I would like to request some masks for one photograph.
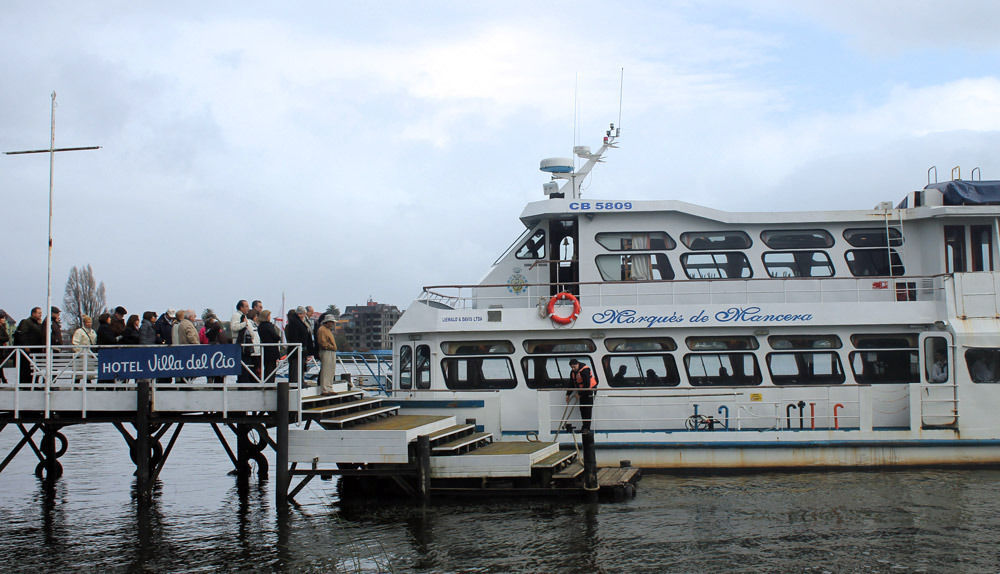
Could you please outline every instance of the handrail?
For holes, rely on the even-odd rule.
[[[350,364],[356,368],[358,364],[357,359],[361,359],[361,364],[368,372],[375,381],[380,393],[387,394],[387,386],[385,382],[391,382],[391,355],[384,358],[375,354],[355,351],[347,351],[337,353],[337,358],[338,364],[346,365],[347,361],[341,360],[347,358],[353,359]],[[373,359],[379,373],[376,373],[372,368],[372,363],[368,359],[369,357]]]
[[[50,391],[79,392],[81,417],[86,418],[88,409],[87,391],[98,390],[136,390],[134,379],[102,379],[97,371],[97,353],[102,349],[145,348],[163,348],[165,345],[128,345],[88,346],[77,349],[70,345],[52,346],[52,377],[45,376],[47,367],[42,346],[0,346],[0,368],[10,368],[13,360],[13,372],[7,385],[0,384],[0,391],[13,392],[13,409],[16,417],[22,409],[21,393],[43,389],[48,397]],[[288,364],[288,359],[294,352],[301,352],[301,345],[290,343],[251,343],[242,346],[246,348],[260,348],[262,358],[264,349],[278,347],[288,351],[277,360],[274,371],[259,374],[250,372],[252,382],[246,383],[231,382],[223,378],[223,383],[214,383],[204,377],[180,378],[170,378],[171,383],[163,384],[154,379],[151,385],[151,391],[194,390],[222,390],[224,410],[227,404],[226,393],[231,390],[271,389],[276,387],[278,380],[277,372]],[[302,390],[303,378],[300,370],[295,388]],[[204,347],[207,351],[216,345],[188,345],[188,347]],[[49,416],[51,409],[50,403],[46,400],[45,417]],[[241,365],[249,367],[241,358]],[[29,380],[20,380],[26,375]],[[289,380],[286,375],[282,380]]]
[[[725,279],[719,278],[657,280],[607,281],[524,283],[519,286],[526,287],[548,287],[553,285],[578,286],[594,285],[605,286],[619,286],[637,284],[681,284],[704,283],[734,284],[739,283],[785,281],[866,281],[886,279],[901,281],[910,281],[918,279],[932,279],[950,276],[950,272],[927,275],[909,275],[903,276],[877,275],[861,277],[761,277]],[[447,284],[422,286],[422,291],[429,293],[435,293],[430,290],[447,288],[458,289],[507,288],[509,284]],[[448,295],[438,294],[444,297],[452,297]]]
[[[506,293],[510,286],[506,284],[452,285],[426,285],[417,300],[442,302],[452,309],[469,308],[481,299],[499,303],[508,301],[520,303],[516,307],[528,308],[537,305],[539,300],[548,300],[553,286],[560,290],[575,287],[581,298],[602,302],[604,298],[641,297],[658,296],[670,298],[658,302],[670,304],[678,297],[688,299],[701,296],[707,298],[704,302],[713,303],[718,299],[726,299],[720,302],[733,303],[733,297],[743,296],[749,304],[752,298],[780,295],[785,303],[791,295],[798,297],[813,293],[817,299],[809,302],[822,302],[843,293],[856,294],[848,300],[839,297],[835,302],[858,302],[869,299],[862,294],[882,295],[877,299],[904,302],[919,300],[939,300],[944,290],[943,280],[950,274],[928,275],[848,277],[800,277],[686,280],[610,282],[519,283],[517,293]],[[768,291],[753,290],[752,285],[779,284],[782,288]],[[651,284],[663,287],[650,292],[640,292],[640,286]],[[898,292],[916,293],[915,299],[908,296],[900,301]],[[445,289],[458,290],[454,295],[440,291]],[[496,290],[491,293],[481,293],[481,290]],[[596,291],[585,288],[597,286]]]
[[[692,412],[697,416],[699,406],[707,402],[713,407],[718,403],[707,399],[716,398],[724,400],[728,397],[750,394],[747,392],[734,391],[730,393],[709,394],[697,393],[616,395],[597,392],[595,399],[601,397],[620,399],[609,405],[603,405],[596,399],[592,417],[598,431],[603,429],[599,423],[632,423],[639,430],[649,430],[650,423],[673,424],[669,428],[676,431],[691,430],[684,425],[691,417],[691,413],[680,415],[665,412],[664,407],[693,408]],[[825,421],[827,431],[845,420],[861,422],[861,390],[870,385],[858,385],[853,391],[855,398],[848,400],[841,396],[834,398],[829,391],[837,389],[808,386],[781,388],[808,390],[819,395],[810,399],[813,406],[823,403],[824,412],[810,411],[810,419]],[[786,430],[783,425],[786,415],[782,409],[790,403],[788,399],[735,403],[735,415],[725,427],[726,431],[743,430],[748,417],[760,421],[770,421],[765,426],[755,425],[745,430],[756,432],[762,430]],[[579,415],[575,412],[565,414],[560,418],[555,417],[567,409],[562,400],[548,400],[549,419],[553,425],[569,422],[580,422]],[[849,405],[860,410],[849,414],[834,413],[835,404]],[[608,406],[618,411],[624,410],[637,415],[615,417],[606,415]],[[658,407],[650,411],[644,410],[640,407]],[[814,428],[815,420],[810,420],[809,428]],[[671,401],[660,401],[651,399],[675,399]],[[563,391],[567,389],[545,389],[553,391]],[[694,402],[698,398],[705,402]],[[726,405],[728,415],[730,405]]]

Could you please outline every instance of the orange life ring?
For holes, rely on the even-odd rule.
[[[547,313],[552,321],[559,324],[569,324],[576,320],[581,310],[581,306],[577,298],[572,294],[568,292],[561,292],[551,298],[547,307]],[[565,317],[554,314],[555,305],[558,301],[564,299],[572,301],[573,305],[573,310],[571,314]]]

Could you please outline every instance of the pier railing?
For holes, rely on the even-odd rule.
[[[4,376],[0,381],[0,410],[14,411],[16,417],[21,410],[43,411],[47,419],[51,411],[78,411],[86,419],[88,411],[135,410],[136,379],[116,378],[98,373],[98,352],[103,348],[165,348],[160,345],[151,346],[75,347],[69,346],[52,346],[51,377],[44,347],[9,346],[0,347],[0,371]],[[279,343],[244,344],[241,356],[241,374],[215,377],[169,377],[152,379],[150,387],[157,410],[198,411],[212,411],[249,410],[258,403],[244,396],[249,391],[274,390],[278,381],[289,381],[298,398],[291,406],[291,410],[300,411],[303,379],[302,345]],[[272,364],[262,360],[272,349],[277,358]],[[176,391],[215,391],[195,395]],[[200,345],[208,352],[214,345]]]
[[[448,309],[527,308],[539,306],[539,301],[547,302],[554,290],[575,292],[590,305],[696,304],[833,303],[935,301],[943,299],[945,275],[927,276],[844,278],[781,278],[605,282],[537,283],[425,286],[418,299],[432,306]]]

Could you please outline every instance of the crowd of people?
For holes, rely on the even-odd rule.
[[[273,382],[278,362],[283,355],[282,343],[301,344],[301,365],[311,356],[320,360],[320,387],[324,394],[332,393],[335,374],[337,343],[334,336],[334,315],[324,314],[315,320],[313,308],[300,306],[287,312],[284,330],[273,324],[271,311],[263,308],[263,302],[240,300],[228,325],[212,313],[200,318],[193,310],[167,310],[159,315],[153,311],[129,315],[125,307],[119,306],[110,313],[100,313],[95,330],[91,316],[81,315],[81,326],[73,332],[70,340],[77,362],[89,347],[168,345],[203,345],[235,343],[241,345],[242,369],[237,382]],[[10,345],[25,347],[31,356],[43,355],[46,342],[46,329],[50,329],[52,347],[65,346],[60,308],[52,306],[49,317],[44,319],[41,306],[33,308],[29,316],[13,327],[14,319],[0,309],[0,383],[8,383],[3,367],[10,367],[12,351],[1,348]],[[37,374],[30,361],[21,360],[18,381],[32,381]]]

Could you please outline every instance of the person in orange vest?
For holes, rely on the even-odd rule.
[[[581,427],[583,431],[587,431],[591,428],[594,393],[597,385],[597,381],[588,365],[585,365],[576,359],[572,359],[568,362],[572,370],[570,377],[575,390],[567,391],[566,396],[567,404],[575,392],[579,400],[579,408],[582,421]]]

